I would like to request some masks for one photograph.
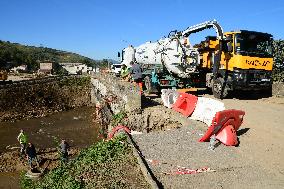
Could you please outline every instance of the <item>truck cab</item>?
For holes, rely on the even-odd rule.
[[[206,77],[207,82],[206,85],[212,88],[213,93],[216,97],[220,97],[222,90],[225,96],[229,91],[240,90],[262,90],[271,93],[272,81],[271,77],[273,65],[272,42],[272,35],[265,33],[243,30],[239,31],[228,32],[224,33],[224,38],[219,69],[217,78],[214,80],[211,70]],[[203,42],[199,51],[201,54],[201,68],[208,71],[214,68],[213,67],[215,59],[214,56],[218,50],[219,41],[213,37],[208,37]]]

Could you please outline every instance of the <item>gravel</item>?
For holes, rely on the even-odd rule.
[[[284,185],[283,180],[274,179],[274,175],[259,166],[255,164],[254,160],[246,157],[246,154],[239,152],[240,147],[228,147],[221,144],[213,150],[208,149],[209,143],[202,143],[198,141],[206,129],[206,125],[197,121],[189,120],[189,124],[178,129],[171,129],[164,131],[155,132],[139,135],[135,135],[134,139],[147,160],[150,167],[157,178],[165,188],[283,188]],[[176,170],[179,166],[194,169],[207,167],[217,171],[215,172],[208,172],[195,174],[179,175],[169,175],[163,173],[171,173]],[[245,133],[238,138],[246,137]]]

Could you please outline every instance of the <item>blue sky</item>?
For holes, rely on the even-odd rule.
[[[0,0],[0,7],[1,8],[0,15],[1,20],[0,29],[0,40],[22,43],[22,44],[49,47],[78,53],[91,58],[98,59],[108,58],[117,59],[117,52],[130,44],[137,46],[147,41],[155,41],[166,35],[172,30],[182,30],[190,26],[207,20],[216,19],[221,25],[225,31],[229,31],[237,29],[242,29],[253,30],[270,33],[277,39],[284,39],[284,0],[241,0],[233,1],[223,0],[219,1],[207,0],[192,1],[188,0],[142,0],[138,1],[132,0],[5,0]],[[194,42],[202,39],[208,34],[214,34],[214,30],[210,30],[196,35]]]

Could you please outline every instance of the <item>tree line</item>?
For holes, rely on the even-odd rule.
[[[284,40],[274,40],[273,43],[273,52],[274,62],[273,73],[273,77],[274,81],[284,81]]]

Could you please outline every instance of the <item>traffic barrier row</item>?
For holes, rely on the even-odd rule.
[[[226,110],[223,102],[217,100],[204,97],[197,97],[197,96],[185,93],[180,93],[174,90],[168,89],[163,89],[162,92],[162,100],[165,106],[179,112],[185,116],[191,119],[201,121],[208,125],[208,129],[202,138],[199,139],[200,142],[207,142],[213,136],[218,140],[224,144],[229,146],[233,146],[238,144],[237,136],[236,131],[238,130],[242,123],[245,113],[244,111],[231,109],[232,110]]]

